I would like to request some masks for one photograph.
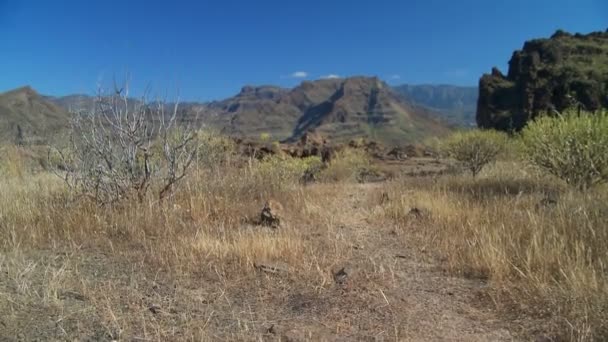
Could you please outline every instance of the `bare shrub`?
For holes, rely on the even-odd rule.
[[[178,103],[170,105],[161,101],[148,103],[145,96],[139,99],[129,99],[128,85],[107,96],[100,92],[92,109],[82,110],[75,112],[71,125],[72,130],[68,149],[54,149],[48,159],[60,159],[64,168],[62,176],[70,188],[93,199],[100,204],[106,204],[129,198],[136,198],[141,202],[152,189],[160,200],[166,197],[177,183],[185,177],[196,155],[196,133],[190,126],[178,123]]]

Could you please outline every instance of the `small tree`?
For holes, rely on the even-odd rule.
[[[522,139],[525,155],[530,163],[563,180],[567,183],[582,190],[587,189],[597,184],[608,181],[608,113],[600,112],[595,114],[585,112],[579,113],[575,110],[570,110],[556,117],[542,116],[527,125],[522,134]]]
[[[439,143],[439,150],[445,155],[458,161],[475,177],[486,165],[495,161],[499,154],[503,152],[507,141],[507,136],[503,133],[491,130],[469,130],[455,133]]]
[[[74,113],[69,149],[54,149],[53,157],[59,156],[63,171],[62,177],[70,187],[80,193],[92,198],[99,204],[107,204],[133,197],[142,202],[152,187],[160,200],[164,199],[179,181],[184,178],[196,155],[195,131],[185,125],[179,125],[177,121],[178,103],[171,105],[161,102],[147,103],[145,96],[138,100],[129,98],[128,85],[107,96],[99,94],[92,109],[81,110]]]

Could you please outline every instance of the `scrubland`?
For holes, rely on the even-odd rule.
[[[605,185],[582,191],[508,156],[472,177],[447,159],[413,158],[394,165],[371,159],[357,151],[342,152],[309,183],[300,181],[303,174],[321,161],[276,155],[261,161],[226,152],[198,162],[170,196],[162,201],[153,196],[103,206],[70,190],[28,147],[6,146],[2,148],[0,194],[0,336],[5,340],[130,340],[155,341],[182,340],[492,340],[593,341],[608,338],[608,246],[608,197]],[[264,203],[270,198],[282,204],[280,228],[262,227],[257,220]],[[370,183],[359,176],[371,170],[391,175],[386,180]]]

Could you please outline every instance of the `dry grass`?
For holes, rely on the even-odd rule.
[[[0,312],[9,313],[0,323],[12,332],[24,331],[32,319],[52,319],[48,323],[40,324],[23,338],[73,337],[98,339],[123,338],[206,340],[226,339],[249,340],[265,334],[275,312],[263,305],[275,290],[284,298],[292,288],[315,301],[333,287],[332,269],[347,258],[350,245],[337,232],[336,221],[324,216],[324,209],[332,199],[324,189],[302,188],[295,179],[277,186],[267,183],[273,178],[267,166],[255,163],[245,168],[199,169],[180,188],[173,197],[162,203],[151,199],[143,203],[132,201],[115,206],[100,207],[81,198],[74,198],[59,179],[49,174],[10,175],[0,180],[0,235],[1,247],[0,270],[8,276],[0,281]],[[275,231],[254,224],[265,201],[270,198],[280,201],[286,209],[283,227]],[[287,277],[278,284],[258,273],[255,263],[279,263],[290,269]],[[158,311],[180,310],[179,321],[166,322],[148,309],[160,304]],[[194,298],[208,304],[206,309],[198,309]],[[311,235],[328,237],[314,242]],[[249,302],[241,302],[245,293]]]
[[[384,215],[406,229],[416,232],[424,249],[436,251],[445,261],[445,265],[453,272],[467,276],[488,279],[492,286],[491,297],[499,309],[525,328],[527,333],[544,334],[552,338],[577,341],[603,340],[608,338],[608,248],[608,228],[606,224],[608,217],[608,197],[605,189],[584,193],[568,190],[554,180],[542,178],[514,163],[500,163],[478,180],[461,176],[444,177],[434,182],[414,183],[407,179],[386,185],[389,197],[398,199],[387,205]],[[428,211],[429,217],[425,220],[416,219],[408,212],[413,206]]]
[[[498,307],[512,327],[520,327],[524,337],[542,334],[567,340],[589,341],[606,337],[607,284],[604,266],[607,262],[606,192],[580,194],[514,165],[500,164],[483,172],[477,180],[461,176],[411,177],[371,186],[341,182],[302,186],[289,170],[304,168],[274,161],[278,166],[251,161],[239,167],[198,168],[167,201],[124,202],[119,205],[101,207],[69,193],[60,179],[46,173],[5,172],[0,181],[0,314],[0,337],[28,340],[258,340],[269,339],[332,340],[339,336],[361,339],[414,340],[427,339],[439,340],[458,334],[460,340],[511,340],[485,320],[496,322],[491,314],[469,307],[478,289],[489,279],[492,305]],[[283,203],[285,225],[276,231],[254,224],[265,201],[271,198]],[[437,252],[449,270],[469,279],[453,279],[437,273],[420,252]],[[355,266],[354,281],[347,286],[336,285],[333,272],[344,266]],[[258,271],[256,263],[278,263],[289,271],[278,276]],[[413,216],[408,212],[412,206],[428,210],[429,215]],[[556,204],[539,204],[546,196],[558,198]]]

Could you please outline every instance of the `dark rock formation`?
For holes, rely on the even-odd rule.
[[[573,35],[559,29],[551,38],[531,40],[525,43],[522,50],[515,51],[509,63],[508,75],[503,75],[497,68],[493,68],[491,74],[482,75],[479,84],[479,94],[476,120],[479,127],[506,130],[518,130],[524,127],[527,122],[543,112],[554,113],[572,107],[592,111],[608,106],[608,32],[594,32],[586,35],[578,34]]]

